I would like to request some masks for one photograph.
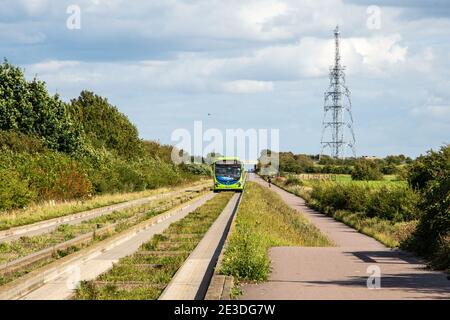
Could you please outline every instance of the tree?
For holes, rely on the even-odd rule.
[[[409,184],[421,194],[421,200],[418,208],[423,212],[416,230],[413,236],[407,244],[407,246],[423,256],[434,258],[434,262],[437,267],[446,268],[450,268],[450,145],[445,145],[437,152],[433,151],[429,151],[427,155],[418,157],[409,168],[408,177]]]
[[[353,180],[382,180],[383,176],[376,162],[369,160],[364,159],[360,159],[356,161],[356,162],[351,175]]]
[[[141,140],[139,139],[137,129],[124,114],[120,113],[117,108],[109,103],[107,99],[88,91],[82,91],[77,99],[71,100],[69,111],[71,115],[76,121],[81,129],[84,133],[87,141],[95,148],[105,148],[125,158],[140,157],[144,156],[145,150]]]
[[[171,157],[173,146],[169,145],[162,145],[159,143],[155,141],[146,140],[144,141],[143,142],[144,146],[147,152],[152,158],[159,159],[165,162],[170,163],[172,162]]]
[[[48,93],[44,82],[34,79],[30,82],[27,82],[21,69],[10,64],[5,60],[0,66],[0,130],[20,132],[32,136],[40,138],[49,147],[56,150],[71,153],[75,152],[82,146],[81,133],[73,124],[66,111],[66,105],[61,101],[57,95],[51,96]]]

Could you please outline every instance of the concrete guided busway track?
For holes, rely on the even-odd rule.
[[[87,220],[88,220],[111,213],[114,211],[121,210],[145,204],[153,201],[158,200],[188,191],[194,191],[203,189],[210,184],[203,184],[172,191],[120,203],[76,213],[25,225],[0,231],[0,242],[6,241],[7,242],[13,241],[23,236],[27,236],[30,237],[50,232],[54,230],[59,226],[63,224],[75,225]]]
[[[154,235],[160,233],[172,223],[181,219],[212,198],[215,194],[209,193],[207,195],[190,201],[174,209],[170,210],[137,225],[119,234],[69,256],[34,271],[12,282],[0,287],[0,299],[43,299],[47,300],[54,299],[66,299],[71,297],[78,282],[84,280],[91,280],[111,268],[113,264],[123,257],[129,255],[137,250],[141,244],[147,241]]]
[[[159,298],[161,300],[199,300],[204,298],[208,288],[218,258],[229,230],[233,217],[237,210],[243,193],[236,193],[231,199],[225,208],[207,232],[203,238],[194,250],[189,256],[181,268],[177,272]]]

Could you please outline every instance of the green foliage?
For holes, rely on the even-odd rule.
[[[279,152],[280,170],[286,172],[298,173],[305,172],[314,172],[314,162],[309,156],[301,154],[295,155],[291,152]]]
[[[98,149],[105,148],[116,153],[120,156],[127,158],[133,158],[143,156],[144,152],[143,145],[138,136],[137,128],[130,122],[126,116],[118,111],[117,107],[111,105],[107,99],[88,91],[82,91],[77,99],[72,100],[69,107],[69,112],[76,123],[78,124],[80,131],[84,132],[86,139],[94,148]]]
[[[22,133],[21,132],[7,131],[0,130],[0,150],[6,151],[7,150],[15,152],[27,152],[32,153],[43,152],[47,150],[43,142],[38,138],[32,137]]]
[[[270,261],[266,252],[267,247],[262,238],[257,233],[253,232],[251,233],[239,232],[231,238],[226,253],[225,259],[222,267],[221,272],[228,275],[232,275],[238,279],[244,279],[256,281],[266,281],[270,271]]]
[[[419,209],[423,212],[416,231],[411,240],[405,245],[421,255],[434,259],[440,267],[450,268],[449,244],[450,234],[450,145],[445,145],[437,152],[433,151],[429,151],[427,155],[419,157],[410,167],[409,171],[408,182],[421,194],[421,200],[419,204]]]
[[[27,188],[37,197],[25,197],[28,201],[40,199],[41,200],[58,200],[80,198],[87,197],[91,192],[92,187],[85,171],[80,167],[78,163],[69,156],[55,151],[48,151],[36,154],[24,153],[13,153],[9,151],[4,151],[0,153],[0,167],[7,171],[16,172],[24,182],[19,183],[15,182],[10,184],[11,188],[20,194],[21,188],[25,181]],[[27,203],[18,202],[17,207],[21,207]]]
[[[22,70],[5,61],[0,67],[0,168],[11,173],[7,177],[11,181],[0,186],[0,198],[4,203],[0,205],[0,210],[22,207],[31,201],[75,199],[89,197],[91,193],[122,192],[138,191],[176,184],[199,175],[209,174],[209,169],[204,166],[191,166],[182,168],[171,163],[170,155],[173,147],[149,141],[145,142],[139,139],[136,127],[106,99],[88,91],[84,91],[68,105],[62,102],[57,95],[49,96],[44,82],[35,79],[30,82],[26,81]],[[29,193],[23,191],[28,187]]]
[[[173,147],[174,146],[168,145],[162,145],[159,143],[155,141],[144,140],[143,143],[145,149],[147,153],[152,158],[161,160],[167,163],[171,163],[171,155]]]
[[[33,191],[29,190],[28,185],[28,181],[21,178],[18,172],[11,170],[0,168],[0,210],[4,210],[18,208],[23,207],[36,197]]]
[[[287,185],[303,185],[302,181],[296,177],[292,175],[289,175],[286,180],[285,183]]]
[[[369,160],[359,159],[355,164],[351,175],[353,180],[381,180],[383,179],[383,175],[378,165],[375,161]]]
[[[355,183],[323,182],[314,184],[311,194],[311,198],[317,202],[321,210],[332,214],[337,210],[347,210],[351,212],[361,213],[369,217],[377,217],[383,219],[395,221],[408,221],[417,219],[418,215],[417,207],[418,195],[410,188],[406,186],[394,184],[382,185]]]
[[[76,151],[80,148],[81,144],[80,132],[74,127],[70,118],[67,113],[65,104],[61,101],[57,95],[53,96],[49,95],[45,87],[45,83],[36,79],[30,82],[26,81],[22,70],[9,64],[6,60],[0,66],[0,130],[11,130],[24,133],[28,135],[38,137],[50,148],[61,151],[71,153]]]
[[[372,191],[368,202],[365,209],[367,216],[372,217],[377,217],[383,219],[394,221],[411,221],[417,219],[419,214],[418,213],[417,206],[419,198],[417,193],[414,192],[411,188],[402,186],[389,186],[385,185]]]
[[[212,170],[210,165],[204,164],[200,164],[193,163],[189,164],[181,164],[180,167],[184,172],[187,172],[196,175],[211,176],[212,174]]]

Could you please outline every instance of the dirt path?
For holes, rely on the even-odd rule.
[[[372,238],[362,234],[345,225],[306,207],[304,200],[281,189],[272,185],[272,190],[279,194],[288,205],[301,212],[337,245],[333,247],[273,247],[269,253],[272,263],[272,272],[268,281],[260,284],[248,284],[243,286],[244,295],[240,299],[422,299],[450,299],[450,281],[444,273],[426,270],[420,260],[409,254],[399,250],[391,250]],[[257,176],[252,175],[250,179],[267,187],[267,183]],[[377,289],[369,289],[367,284],[370,275],[369,283],[373,288],[379,279],[381,288]],[[379,270],[381,276],[377,277],[373,272]]]

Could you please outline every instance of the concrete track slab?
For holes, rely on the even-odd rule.
[[[140,232],[125,239],[119,244],[104,248],[89,258],[74,262],[64,268],[58,276],[52,277],[42,286],[22,297],[21,299],[28,300],[58,300],[67,299],[72,296],[79,281],[95,279],[99,275],[108,270],[121,258],[131,254],[138,250],[141,245],[149,240],[152,236],[163,232],[172,223],[180,220],[210,199],[215,195],[209,194],[195,201],[188,206],[179,209],[168,218]]]
[[[231,199],[222,212],[212,225],[203,238],[188,258],[181,268],[180,268],[162,294],[159,300],[196,300],[204,298],[218,258],[227,234],[233,216],[241,194],[235,194]]]

